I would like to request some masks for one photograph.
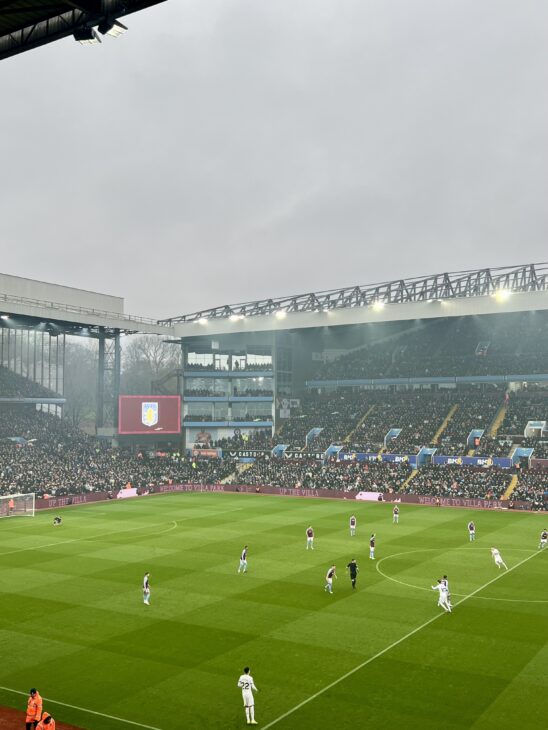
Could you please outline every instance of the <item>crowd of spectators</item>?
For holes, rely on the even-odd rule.
[[[501,433],[513,435],[524,435],[528,421],[548,421],[548,388],[536,389],[525,388],[517,393],[510,394],[505,417],[500,428]]]
[[[439,447],[440,453],[446,455],[465,455],[469,448],[475,448],[467,443],[468,436],[473,429],[481,429],[486,432],[503,403],[503,397],[501,393],[496,393],[472,391],[465,397],[459,399],[457,410],[449,421],[441,436]]]
[[[274,446],[272,434],[270,429],[259,429],[252,433],[246,434],[235,433],[233,436],[220,439],[215,442],[215,446],[221,448],[231,450],[271,450]]]
[[[291,409],[291,418],[284,421],[277,435],[278,443],[288,444],[292,448],[301,449],[305,447],[307,434],[314,428],[322,428],[321,432],[307,445],[311,449],[316,450],[329,447],[332,443],[342,443],[346,437],[356,426],[358,422],[365,412],[367,397],[362,394],[347,391],[328,395],[310,395],[302,399],[300,409]]]
[[[523,471],[520,475],[519,481],[512,494],[512,500],[522,500],[530,502],[534,510],[548,509],[548,470],[542,469],[531,469]]]
[[[47,388],[21,375],[20,375],[5,367],[0,365],[0,397],[21,398],[51,398],[56,397],[55,393]]]
[[[408,494],[426,495],[443,497],[466,498],[500,499],[511,482],[512,474],[509,470],[503,470],[492,467],[483,469],[478,467],[458,465],[430,465],[420,469],[417,474],[406,486],[403,491]]]
[[[184,393],[184,398],[189,397],[221,397],[225,398],[230,397],[228,392],[205,388],[187,388]],[[245,388],[245,389],[234,387],[233,397],[272,397],[273,393],[272,388]]]
[[[206,371],[217,371],[226,372],[230,371],[229,363],[225,361],[219,361],[214,363],[207,363],[187,362],[185,369],[187,372]],[[255,362],[242,362],[235,360],[233,364],[232,371],[263,372],[272,370],[272,362],[263,362],[259,363]]]
[[[228,415],[224,416],[205,414],[188,414],[184,416],[184,422],[200,422],[225,421],[229,420],[235,422],[271,421],[273,420],[272,413],[262,414],[248,414],[237,416],[233,415],[229,417]]]
[[[526,438],[522,440],[520,446],[526,448],[534,448],[533,458],[544,459],[548,459],[548,436],[545,436],[541,438]]]
[[[116,491],[128,484],[137,488],[180,482],[199,483],[214,483],[223,479],[234,471],[234,464],[220,460],[190,459],[179,453],[163,455],[136,453],[115,449],[71,426],[69,422],[51,414],[37,411],[32,407],[3,408],[0,412],[0,494],[34,492],[38,495],[62,496],[71,493],[90,491]]]
[[[377,394],[373,406],[350,440],[350,447],[355,451],[377,452],[385,448],[384,439],[391,428],[401,429],[401,433],[386,445],[386,451],[392,453],[418,453],[421,447],[430,444],[452,405],[454,396],[430,391]]]
[[[509,457],[512,451],[513,443],[512,439],[504,436],[496,437],[482,436],[479,446],[475,447],[474,456],[507,457]]]
[[[410,474],[410,466],[404,463],[399,465],[362,462],[328,462],[324,464],[320,461],[296,461],[288,459],[268,458],[255,461],[240,477],[242,484],[259,486],[266,485],[284,488],[321,489],[330,489],[344,491],[398,491]]]
[[[400,377],[459,376],[546,373],[548,358],[548,318],[543,314],[519,313],[500,316],[430,320],[425,326],[353,350],[333,361],[324,363],[315,374],[315,379],[344,379]]]

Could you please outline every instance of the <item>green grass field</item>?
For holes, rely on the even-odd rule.
[[[400,525],[392,525],[391,505],[230,494],[182,494],[64,509],[62,528],[52,528],[52,513],[0,521],[0,633],[1,639],[0,704],[24,708],[29,687],[38,686],[55,718],[91,730],[121,730],[148,726],[162,730],[210,728],[228,730],[246,725],[237,682],[243,666],[249,663],[257,686],[256,711],[259,727],[290,728],[521,728],[548,728],[548,554],[536,550],[547,516],[401,505]],[[449,575],[454,607],[452,615],[442,614],[431,586],[443,572]],[[344,566],[355,556],[360,568],[357,590],[353,593]],[[333,561],[339,569],[332,596],[323,591],[325,572]],[[494,564],[488,548],[497,545],[511,570],[503,575]],[[144,570],[151,571],[151,607],[143,606],[141,586]],[[249,574],[237,574],[239,554],[245,542],[249,545]],[[311,523],[316,531],[315,551],[305,551],[305,528]],[[368,560],[368,537],[377,532],[377,561]],[[357,537],[350,538],[347,521],[353,509],[358,519]],[[473,516],[477,527],[476,543],[469,543],[466,525]]]

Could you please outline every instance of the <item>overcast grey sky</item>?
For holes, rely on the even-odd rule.
[[[117,40],[106,38],[101,46],[81,46],[70,39],[0,62],[2,193],[0,199],[1,272],[126,296],[126,311],[153,316],[173,315],[217,304],[442,271],[548,260],[547,168],[548,164],[548,3],[544,0],[172,0],[126,19],[130,31]]]

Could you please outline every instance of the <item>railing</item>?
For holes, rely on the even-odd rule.
[[[5,294],[0,293],[0,302],[23,305],[38,308],[49,309],[58,312],[68,312],[76,314],[85,314],[105,318],[112,318],[122,320],[129,323],[135,322],[136,323],[158,325],[158,321],[152,318],[115,312],[69,304],[65,304],[57,302]],[[169,322],[163,326],[172,326]]]

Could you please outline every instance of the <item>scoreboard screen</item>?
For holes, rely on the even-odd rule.
[[[118,429],[119,434],[150,434],[154,435],[163,434],[179,434],[181,430],[181,400],[179,396],[139,395],[121,395],[119,399],[119,406]]]

